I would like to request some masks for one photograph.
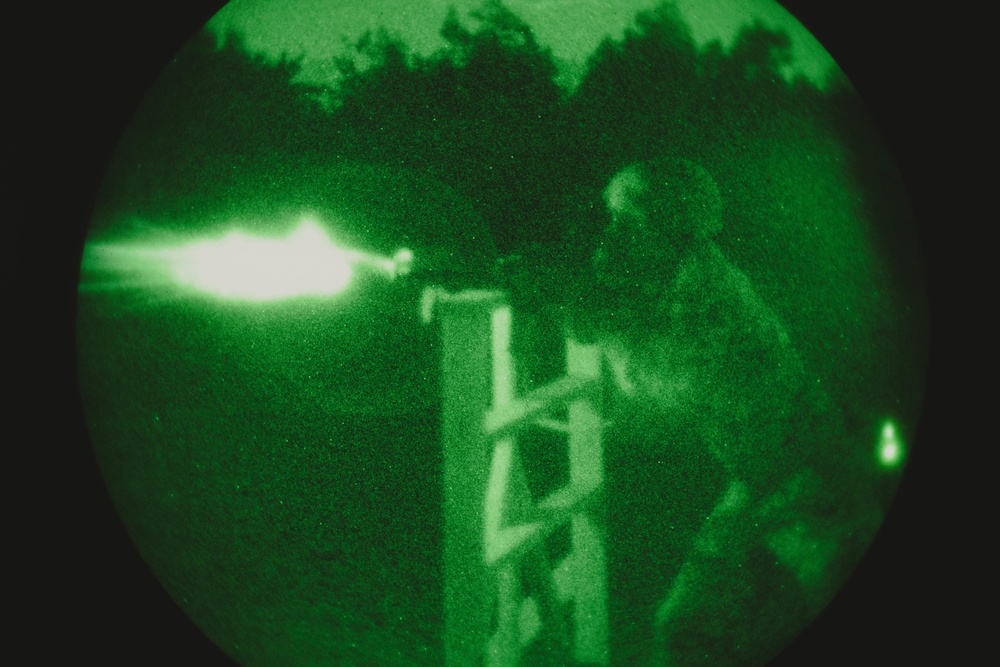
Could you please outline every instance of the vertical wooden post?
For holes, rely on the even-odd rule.
[[[524,643],[530,641],[535,632],[521,627],[524,608],[520,582],[522,563],[530,570],[536,595],[534,608],[541,604],[544,624],[553,638],[568,637],[558,609],[560,596],[574,602],[573,650],[576,661],[608,665],[607,588],[602,529],[587,510],[571,517],[572,547],[564,562],[553,572],[540,545],[515,561],[500,562],[497,570],[489,567],[485,545],[493,538],[484,528],[516,527],[530,520],[532,505],[519,464],[514,435],[506,435],[492,443],[483,424],[487,412],[515,401],[516,379],[510,349],[512,313],[503,293],[490,291],[467,291],[456,294],[431,293],[425,304],[425,322],[436,304],[442,327],[442,365],[444,477],[444,654],[446,667],[506,667],[518,664]],[[598,491],[603,483],[602,419],[600,397],[592,394],[569,400],[568,415],[570,486],[587,495]],[[567,374],[579,378],[600,378],[601,360],[598,348],[567,341]]]
[[[491,448],[483,427],[483,419],[494,397],[493,348],[493,312],[506,304],[503,293],[491,291],[466,291],[455,295],[444,295],[436,304],[442,327],[442,418],[444,525],[444,656],[447,667],[478,667],[484,664],[487,637],[491,634],[491,617],[495,603],[496,582],[485,564],[483,546],[483,506],[491,459]]]
[[[577,661],[601,665],[609,664],[609,645],[607,605],[607,571],[602,526],[597,525],[591,513],[579,513],[571,519],[572,542],[571,563],[569,572],[574,602],[574,653]],[[570,481],[572,485],[590,490],[596,490],[603,484],[604,478],[601,395],[574,401],[569,406],[569,441]],[[570,376],[599,378],[601,373],[601,356],[596,346],[584,346],[567,338],[567,371]]]
[[[521,585],[517,563],[507,561],[494,573],[497,589],[497,632],[490,643],[486,663],[487,667],[505,667],[517,664],[520,653],[520,637],[518,631],[518,620],[521,603]],[[510,350],[512,319],[512,311],[508,305],[493,310],[491,321],[491,351],[492,407],[497,408],[508,404],[513,400],[516,380]],[[488,443],[487,451],[494,462],[494,452],[498,450],[507,451],[511,469],[517,465],[517,450],[512,436],[499,441]],[[487,512],[503,508],[507,501],[516,501],[519,494],[513,498],[509,488],[505,485],[498,490],[502,497],[486,498]],[[514,470],[506,469],[501,477],[509,483]],[[497,524],[501,524],[510,517],[498,516],[492,519]]]

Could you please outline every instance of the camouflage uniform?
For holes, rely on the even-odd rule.
[[[598,255],[598,284],[606,293],[605,324],[597,335],[612,368],[621,402],[615,409],[618,426],[608,446],[609,560],[613,664],[723,665],[762,662],[822,606],[843,576],[845,543],[869,535],[872,516],[845,503],[844,486],[854,480],[842,416],[807,372],[780,319],[760,298],[745,275],[727,261],[708,237],[683,230],[657,244],[669,246],[656,266],[657,233],[647,216],[612,226]],[[859,511],[864,526],[853,523]]]

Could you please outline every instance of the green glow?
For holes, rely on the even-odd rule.
[[[883,466],[891,468],[899,465],[903,459],[904,449],[903,443],[899,437],[897,428],[892,420],[886,420],[883,425],[878,445],[878,457],[880,462]]]

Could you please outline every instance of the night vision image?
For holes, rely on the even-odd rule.
[[[109,492],[140,554],[176,604],[225,654],[244,666],[743,666],[770,662],[828,606],[861,561],[891,506],[916,433],[926,370],[927,314],[918,241],[896,167],[848,78],[803,26],[773,0],[366,0],[233,0],[186,43],[157,79],[124,132],[97,199],[81,265],[77,317],[78,376],[89,433]]]

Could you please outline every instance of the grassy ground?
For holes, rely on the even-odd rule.
[[[110,491],[137,546],[170,594],[213,640],[246,665],[376,664],[438,664],[440,647],[439,489],[427,481],[440,479],[433,385],[436,362],[430,343],[423,355],[411,340],[361,340],[353,333],[364,320],[318,306],[302,306],[282,312],[238,312],[198,302],[165,302],[152,307],[114,295],[88,295],[81,300],[79,339],[81,382],[92,440]],[[378,391],[396,374],[412,374],[424,362],[426,374],[393,391]],[[393,348],[401,355],[398,363],[371,356]],[[410,395],[411,414],[392,413]],[[389,328],[368,328],[367,336],[388,335]]]
[[[224,304],[191,297],[143,301],[135,292],[83,294],[79,320],[80,380],[91,435],[109,490],[138,548],[167,591],[210,638],[244,665],[438,665],[442,658],[441,510],[438,381],[439,352],[432,334],[417,323],[414,304],[383,292],[365,299],[347,294],[340,300],[266,305]],[[670,527],[671,538],[653,580],[630,582],[663,591],[677,572],[704,516],[710,512],[723,483],[713,462],[672,450],[655,462],[670,474],[650,478],[663,486],[665,499],[658,517],[641,516],[626,497],[615,499],[610,514],[619,529],[638,530],[643,520]],[[537,494],[558,485],[558,444],[537,439],[523,445],[524,460],[537,462],[527,475]],[[609,475],[614,475],[619,463],[609,448]]]

